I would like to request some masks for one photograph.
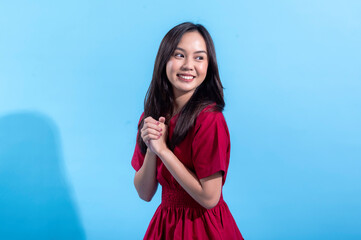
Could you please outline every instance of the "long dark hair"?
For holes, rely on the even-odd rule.
[[[146,152],[147,147],[142,139],[140,135],[140,131],[143,127],[144,119],[149,116],[157,120],[163,115],[166,119],[166,123],[168,123],[174,111],[174,103],[173,88],[166,75],[166,65],[170,58],[174,52],[184,33],[188,32],[197,31],[201,34],[205,41],[207,47],[208,61],[208,67],[206,77],[200,86],[197,87],[189,101],[186,103],[179,113],[177,122],[171,139],[167,144],[171,150],[183,140],[194,123],[199,113],[207,106],[214,103],[213,111],[222,111],[225,105],[223,97],[223,87],[220,80],[214,44],[212,39],[205,27],[200,24],[194,24],[190,22],[184,22],[174,27],[166,34],[161,43],[155,61],[152,79],[144,101],[144,113],[143,117],[138,125],[138,132],[137,141],[143,154]]]

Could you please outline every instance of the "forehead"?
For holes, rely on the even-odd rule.
[[[206,43],[204,39],[200,33],[196,31],[192,31],[194,32],[187,32],[184,34],[183,35],[180,41],[177,46],[185,50],[190,52],[199,51],[201,50],[206,51]]]

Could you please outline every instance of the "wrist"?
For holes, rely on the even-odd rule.
[[[163,159],[165,155],[166,155],[170,152],[172,152],[167,148],[162,148],[157,154],[160,159]]]
[[[147,148],[146,154],[150,157],[156,157],[156,154],[149,149],[151,148]]]

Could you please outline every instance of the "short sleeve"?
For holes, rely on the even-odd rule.
[[[131,162],[132,167],[137,171],[142,167],[144,161],[145,153],[144,155],[141,151],[141,149],[137,141],[136,140],[135,148]],[[139,124],[144,114],[144,112],[141,116],[138,124]],[[139,130],[138,133],[136,134],[139,134]]]
[[[225,181],[230,157],[230,139],[227,125],[223,115],[221,112],[212,112],[202,111],[196,121],[195,128],[195,132],[192,144],[192,157],[193,163],[197,177],[200,179],[207,177],[219,171],[223,171],[223,185]]]

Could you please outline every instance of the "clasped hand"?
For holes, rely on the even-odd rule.
[[[145,118],[143,126],[141,130],[141,136],[143,140],[149,149],[154,153],[158,155],[159,155],[160,151],[167,148],[166,142],[168,131],[168,127],[165,123],[165,118],[160,116],[159,121],[158,121],[149,116],[149,117]]]

